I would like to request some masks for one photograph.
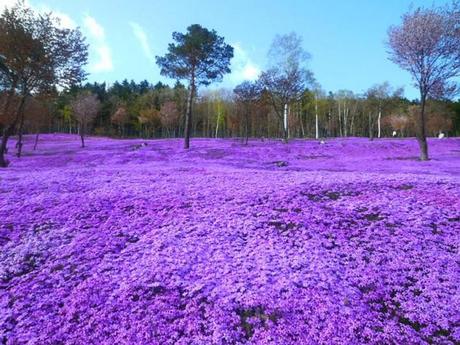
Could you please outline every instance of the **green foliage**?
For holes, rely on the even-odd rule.
[[[62,109],[61,111],[62,117],[64,121],[69,122],[73,120],[72,117],[72,113],[73,115],[72,109],[70,105],[71,104],[66,104]]]
[[[5,8],[0,16],[0,50],[3,57],[0,71],[3,79],[8,79],[11,84],[16,84],[23,94],[35,93],[50,90],[57,85],[64,87],[70,87],[79,83],[87,77],[83,67],[87,62],[87,47],[79,29],[64,29],[60,27],[59,20],[50,13],[43,14],[35,11],[27,6],[23,1],[19,1],[11,8]]]
[[[230,73],[230,61],[233,56],[233,47],[225,43],[223,37],[218,36],[215,30],[209,30],[197,24],[187,27],[187,33],[174,32],[172,36],[175,42],[168,45],[168,53],[162,57],[157,56],[156,60],[161,69],[161,74],[176,80],[191,80],[198,85],[208,85],[212,82],[221,80],[224,74]]]
[[[453,134],[456,136],[460,136],[460,100],[455,101],[457,102],[451,102],[449,105],[452,111],[452,112]]]

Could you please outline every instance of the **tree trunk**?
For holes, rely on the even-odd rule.
[[[4,157],[7,152],[7,145],[8,139],[14,132],[14,128],[16,124],[17,118],[17,113],[16,118],[9,126],[7,126],[3,129],[0,147],[0,167],[7,167],[7,163],[5,157]],[[8,93],[6,102],[3,109],[3,114],[7,114],[11,105],[17,84],[15,80]]]
[[[285,103],[284,108],[284,119],[283,123],[284,135],[284,140],[287,144],[288,140],[288,107],[287,103]]]
[[[14,81],[9,91],[8,91],[6,103],[5,103],[3,111],[4,114],[8,114],[7,113],[11,105],[17,84],[17,83],[18,82]]]
[[[369,126],[369,138],[372,142],[373,138],[373,124],[371,112],[370,111],[368,116]]]
[[[81,147],[84,148],[85,146],[84,136],[84,132],[83,125],[80,125],[79,130],[79,132],[81,140]]]
[[[21,99],[20,103],[16,112],[15,118],[13,122],[4,129],[0,146],[0,167],[6,168],[8,164],[6,160],[5,155],[7,151],[7,143],[10,136],[14,134],[14,131],[20,115],[22,113],[25,102],[25,96],[22,96]],[[7,112],[11,101],[7,100],[7,106],[6,104],[5,109]],[[14,91],[13,89],[13,93],[14,95]]]
[[[318,106],[317,99],[315,96],[315,136],[316,140],[319,140],[319,125],[318,110]]]
[[[20,158],[22,153],[23,142],[23,137],[24,119],[24,114],[21,110],[20,119],[20,123],[18,131],[18,140],[16,145],[17,147],[17,157]]]
[[[344,112],[343,110],[344,116],[344,136],[347,137],[348,135],[347,122],[349,109],[346,107],[346,103],[344,103]]]
[[[340,137],[343,137],[343,124],[341,112],[341,108],[340,101],[338,101],[338,113],[339,129],[339,133]]]
[[[3,168],[7,167],[7,162],[5,158],[5,156],[7,145],[8,138],[13,134],[13,127],[14,126],[10,125],[3,130],[2,138],[0,148],[0,167],[4,167]]]
[[[39,138],[39,132],[37,132],[35,137],[35,141],[33,149],[35,151],[37,147]]]
[[[378,123],[377,121],[378,129],[378,138],[381,138],[381,111],[379,108],[378,119]]]
[[[306,135],[305,134],[304,122],[302,118],[302,113],[298,111],[297,114],[297,118],[298,118],[301,125],[301,130],[302,136],[304,139]]]
[[[245,121],[245,145],[249,144],[248,143],[249,131],[249,111],[248,109],[246,114]]]
[[[354,122],[355,118],[356,108],[355,108],[351,116],[350,131],[351,136],[355,136],[355,131]]]
[[[420,160],[425,161],[429,160],[428,152],[428,148],[426,136],[425,125],[425,112],[426,100],[426,96],[422,91],[421,94],[421,110],[419,114],[419,121],[417,121],[417,128],[418,126],[417,135],[417,139],[420,149]]]
[[[192,112],[193,96],[195,89],[194,80],[194,76],[192,72],[192,76],[189,87],[189,94],[187,102],[184,131],[184,149],[189,149],[190,145],[190,134],[192,126]]]
[[[218,114],[216,124],[215,134],[215,138],[217,139],[218,137],[219,125],[220,119]]]

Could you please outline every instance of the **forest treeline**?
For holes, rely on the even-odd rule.
[[[134,81],[123,80],[109,86],[105,83],[90,83],[58,93],[53,97],[47,95],[30,98],[27,103],[24,129],[25,133],[52,132],[79,133],[79,121],[72,110],[72,102],[78,94],[95,94],[99,103],[98,110],[89,125],[88,132],[97,135],[127,138],[137,137],[148,138],[170,138],[183,137],[185,108],[187,99],[187,88],[179,82],[172,87],[160,82],[153,85],[146,80],[138,83]],[[419,106],[417,101],[410,101],[404,97],[401,89],[394,90],[388,83],[372,86],[365,94],[356,94],[348,90],[342,90],[335,93],[305,89],[300,99],[290,103],[288,116],[289,138],[316,138],[316,116],[318,116],[318,132],[320,138],[356,136],[372,138],[394,136],[403,137],[415,135],[415,119]],[[250,101],[242,100],[230,89],[205,90],[200,91],[194,105],[194,121],[192,125],[192,136],[224,138],[235,137],[245,138],[248,123],[248,137],[261,138],[282,138],[283,123],[274,110],[268,94],[261,92],[260,96]],[[433,100],[428,103],[426,124],[428,135],[436,136],[442,133],[446,135],[460,135],[460,103],[447,100]]]

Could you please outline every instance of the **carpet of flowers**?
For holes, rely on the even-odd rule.
[[[119,140],[88,137],[86,149],[79,148],[78,137],[69,135],[43,135],[35,152],[32,137],[26,137],[24,156],[20,160],[10,155],[10,168],[0,170],[0,344],[412,344],[460,344],[460,139],[430,140],[432,161],[417,162],[418,147],[415,140],[334,139],[322,144],[313,140],[289,142],[252,140],[246,147],[236,140],[194,139],[190,151],[184,151],[180,140]]]

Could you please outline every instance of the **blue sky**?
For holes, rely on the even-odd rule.
[[[304,38],[304,47],[312,56],[309,65],[318,81],[327,92],[348,89],[359,94],[374,84],[388,81],[395,87],[404,86],[407,98],[417,98],[417,91],[413,88],[409,74],[388,61],[385,44],[388,26],[400,23],[400,16],[412,6],[428,6],[446,2],[427,0],[289,0],[284,1],[242,0],[225,1],[209,0],[70,0],[26,0],[29,5],[39,10],[51,10],[62,19],[62,25],[71,27],[80,26],[90,45],[89,81],[110,82],[126,78],[138,81],[146,79],[155,84],[159,80],[173,83],[159,75],[159,70],[154,61],[154,57],[165,53],[173,31],[185,31],[188,25],[197,23],[216,31],[235,47],[235,57],[233,61],[232,74],[213,87],[232,87],[244,80],[256,78],[259,71],[267,66],[266,54],[275,35],[294,31]],[[15,0],[0,0],[0,6],[11,5]]]

